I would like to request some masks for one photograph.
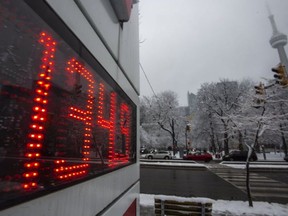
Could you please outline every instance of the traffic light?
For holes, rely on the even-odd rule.
[[[254,86],[254,87],[256,90],[256,94],[263,95],[265,94],[265,89],[264,84],[260,82],[258,86]]]
[[[191,124],[187,124],[186,127],[186,131],[191,131]]]
[[[264,84],[260,82],[259,85],[253,87],[256,89],[256,95],[259,95],[255,97],[254,101],[255,105],[254,103],[253,107],[258,108],[263,107],[266,101],[265,98],[265,88]]]
[[[277,74],[274,74],[274,78],[276,78],[276,84],[279,84],[283,86],[287,86],[288,84],[288,80],[285,67],[284,65],[280,64],[280,65],[276,67],[278,68],[272,68],[271,70]]]

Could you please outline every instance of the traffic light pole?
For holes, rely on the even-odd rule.
[[[188,155],[188,142],[187,133],[187,129],[185,132],[186,146],[186,155]]]

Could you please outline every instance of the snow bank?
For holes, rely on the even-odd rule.
[[[250,216],[288,216],[288,204],[284,205],[285,204],[272,203],[262,202],[258,202],[254,201],[253,203],[254,207],[249,207],[248,202],[240,201],[215,200],[207,198],[189,198],[172,196],[168,196],[170,200],[171,199],[180,200],[187,200],[192,201],[190,200],[201,202],[213,202],[212,210],[212,214],[217,215],[222,215],[245,216],[249,215]],[[161,195],[144,194],[140,194],[140,203],[141,207],[150,207],[150,208],[154,206],[154,200],[155,196],[158,197],[162,197],[165,199],[167,196]]]
[[[258,168],[275,169],[288,169],[288,165],[268,165],[262,164],[264,165],[259,164],[255,165],[250,163],[249,166],[251,168]],[[222,163],[224,164],[220,163],[223,165],[238,169],[246,169],[246,164],[234,164]]]
[[[202,197],[195,198],[191,198],[175,196],[159,195],[154,195],[154,198],[164,200],[172,200],[180,202],[198,202],[202,204],[209,203],[214,203],[214,200],[213,200],[209,198],[200,198]]]
[[[176,167],[174,166],[185,167],[193,167],[206,168],[206,166],[202,164],[192,163],[185,163],[169,162],[140,162],[141,165],[145,165],[162,166],[172,166]]]
[[[266,160],[271,161],[284,161],[285,154],[282,152],[269,152],[271,153],[266,153]],[[263,153],[257,153],[258,160],[264,160],[264,156]]]
[[[155,195],[149,194],[140,194],[140,205],[143,206],[154,206],[154,199]]]
[[[271,216],[287,216],[288,214],[288,204],[285,205],[276,203],[260,202],[253,202],[253,207],[249,207],[249,205],[247,201],[246,202],[242,201],[233,201],[217,200],[213,203],[212,212],[212,213],[217,214],[233,215],[238,216],[243,215],[247,215],[254,216],[252,215]]]

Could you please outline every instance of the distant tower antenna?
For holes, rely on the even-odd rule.
[[[266,6],[268,13],[269,16],[272,15],[270,7],[267,1],[266,2]]]
[[[266,0],[266,6],[268,13],[269,16],[268,16],[270,20],[272,26],[273,34],[274,35],[278,33],[277,27],[276,24],[274,17],[274,15],[272,15],[271,9],[268,3],[267,2]]]
[[[272,29],[273,31],[272,36],[269,42],[273,48],[277,49],[279,55],[280,61],[280,63],[284,65],[287,71],[288,66],[288,62],[286,53],[284,47],[287,43],[287,35],[284,34],[278,31],[274,17],[268,4],[266,0],[266,6],[269,16],[268,16],[271,23]]]

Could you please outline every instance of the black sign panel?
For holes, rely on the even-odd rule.
[[[0,1],[0,146],[0,206],[4,207],[8,206],[16,200],[25,200],[30,197],[36,196],[109,172],[135,162],[136,131],[136,107],[116,83],[112,79],[81,43],[43,1],[27,1],[30,5],[22,1],[12,0]],[[37,13],[41,14],[43,9],[47,11],[40,17]],[[40,4],[33,9],[33,4]]]

